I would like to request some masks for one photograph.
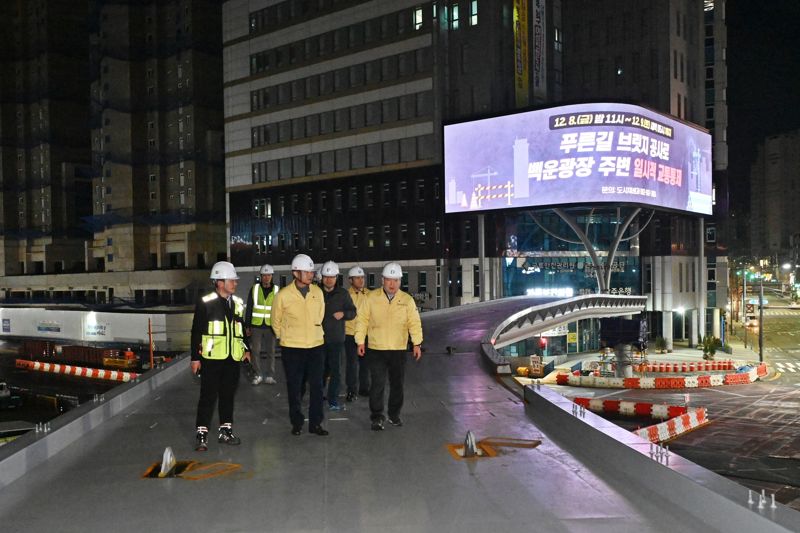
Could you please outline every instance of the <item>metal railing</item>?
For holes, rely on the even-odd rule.
[[[515,313],[499,324],[491,334],[488,340],[495,350],[539,334],[562,324],[588,318],[601,318],[621,316],[633,314],[643,311],[647,300],[646,296],[626,296],[598,294],[599,295],[585,295],[534,306]]]

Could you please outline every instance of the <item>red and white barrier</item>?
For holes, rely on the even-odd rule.
[[[20,359],[16,359],[16,368],[22,368],[33,371],[37,371],[91,378],[114,381],[127,382],[139,376],[138,373],[113,370],[109,370],[92,368],[52,363],[46,363],[35,361]]]
[[[556,377],[556,384],[565,385],[580,387],[601,388],[652,389],[676,389],[714,387],[723,385],[748,384],[756,381],[767,374],[767,368],[765,363],[761,363],[746,373],[737,373],[702,375],[694,376],[664,377],[611,378],[592,376],[581,376],[559,373]]]
[[[666,421],[634,431],[639,436],[654,443],[668,441],[682,434],[708,423],[706,409],[644,402],[635,402],[620,400],[610,400],[583,398],[573,398],[573,402],[595,413],[617,413],[630,416],[648,416]]]

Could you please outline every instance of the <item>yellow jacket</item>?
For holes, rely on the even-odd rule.
[[[367,294],[363,307],[358,309],[356,320],[355,339],[356,344],[364,344],[367,337],[369,348],[377,350],[406,350],[409,334],[414,345],[420,345],[423,340],[421,321],[415,302],[410,295],[402,291],[398,291],[390,302],[381,287]]]
[[[356,318],[345,323],[345,335],[351,336],[355,335],[356,323],[358,315],[363,307],[367,295],[370,291],[366,287],[360,290],[357,290],[352,286],[347,289],[356,308],[357,313]]]
[[[305,299],[297,288],[294,282],[290,282],[288,286],[278,291],[274,298],[272,312],[272,328],[275,334],[280,340],[280,345],[293,348],[312,348],[324,344],[324,336],[322,324],[325,306],[322,290],[318,286],[311,284]]]

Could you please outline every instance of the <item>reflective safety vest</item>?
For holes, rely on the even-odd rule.
[[[265,296],[260,283],[256,283],[253,288],[252,299],[253,305],[251,321],[251,325],[258,327],[264,325],[271,326],[271,314],[272,306],[275,295],[278,291],[278,287],[273,285],[272,290]]]
[[[207,317],[208,321],[206,331],[201,340],[202,346],[202,358],[223,360],[230,356],[236,361],[242,360],[246,347],[244,340],[244,329],[243,325],[245,305],[242,299],[236,296],[232,296],[234,308],[234,319],[232,325],[223,306],[216,305],[212,307],[207,307],[208,311]],[[219,298],[218,293],[212,293],[203,297],[202,301],[207,305]]]

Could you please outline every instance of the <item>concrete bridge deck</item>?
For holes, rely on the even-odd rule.
[[[481,367],[480,342],[486,331],[514,312],[533,304],[524,297],[423,315],[426,352],[420,363],[407,362],[405,427],[370,431],[367,401],[359,400],[343,413],[326,413],[329,437],[291,435],[284,385],[253,387],[243,381],[237,396],[235,429],[244,442],[240,447],[223,447],[212,440],[208,453],[193,452],[193,423],[199,385],[189,372],[186,358],[163,371],[152,379],[123,386],[101,404],[86,404],[55,421],[46,437],[29,434],[0,449],[0,523],[5,531],[116,532],[167,531],[398,532],[439,531],[645,532],[708,531],[716,529],[679,505],[655,497],[594,467],[585,449],[576,455],[569,450],[581,442],[559,446],[530,419],[522,401]],[[199,479],[141,479],[146,469],[159,460],[164,447],[171,445],[178,459],[241,465],[230,473]],[[542,440],[538,448],[503,448],[497,457],[467,461],[453,459],[445,444],[461,442],[469,429],[480,439],[488,436]],[[446,355],[446,345],[457,346],[456,354]],[[774,523],[775,531],[791,531]]]

